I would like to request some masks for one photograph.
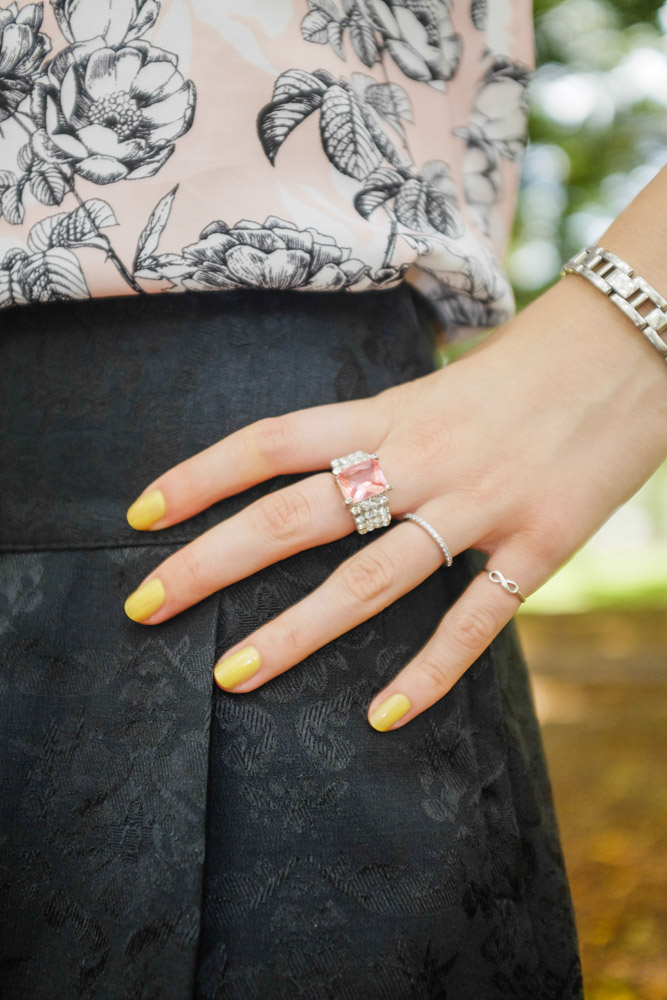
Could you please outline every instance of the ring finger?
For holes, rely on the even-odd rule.
[[[220,687],[240,693],[250,691],[300,662],[316,650],[375,615],[423,581],[445,562],[445,557],[437,544],[423,529],[409,522],[402,522],[347,559],[315,590],[227,651],[215,667],[215,679]],[[467,524],[459,517],[455,532],[450,532],[447,542],[454,555],[472,543],[472,517]],[[448,516],[447,504],[443,499],[438,505],[438,525],[453,523]]]

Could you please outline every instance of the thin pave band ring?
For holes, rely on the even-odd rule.
[[[486,570],[490,580],[495,583],[500,584],[507,593],[518,598],[522,604],[527,600],[520,590],[517,583],[504,577],[502,573],[496,570]]]
[[[401,520],[411,520],[426,530],[436,542],[443,552],[445,556],[446,563],[448,567],[452,566],[453,559],[449,548],[438,532],[424,519],[419,515],[415,513],[407,513],[402,516]]]

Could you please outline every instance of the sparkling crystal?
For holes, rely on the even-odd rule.
[[[369,507],[368,498],[386,490],[388,484],[376,459],[364,458],[345,468],[338,474],[338,481],[344,496],[351,499],[356,503],[362,502],[362,506]]]

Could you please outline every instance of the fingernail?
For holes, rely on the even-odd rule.
[[[139,497],[128,509],[126,517],[131,527],[138,530],[147,530],[157,521],[164,516],[166,509],[166,502],[161,490],[155,489]]]
[[[226,658],[219,660],[214,669],[215,682],[221,687],[227,689],[235,687],[255,674],[261,665],[261,658],[259,652],[254,646],[250,645],[239,650]]]
[[[410,700],[403,694],[398,693],[392,695],[380,704],[378,708],[374,710],[370,717],[370,724],[377,730],[382,731],[386,730],[407,713],[411,706]]]
[[[133,620],[140,623],[144,621],[156,612],[164,603],[166,596],[165,588],[159,579],[154,578],[129,595],[124,605],[125,613]]]

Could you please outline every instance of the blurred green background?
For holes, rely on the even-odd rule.
[[[667,669],[667,462],[562,569],[523,605],[517,616],[543,734],[577,920],[587,1000],[667,1000]],[[645,0],[535,0],[537,70],[532,87],[529,145],[525,156],[518,212],[506,263],[521,307],[557,279],[561,263],[583,245],[596,241],[610,222],[667,162],[667,6]]]
[[[507,263],[519,306],[523,306],[557,279],[561,263],[584,245],[596,241],[612,220],[667,162],[667,4],[597,0],[537,0],[534,5],[537,67],[532,86],[529,144],[525,156],[518,210]],[[634,498],[619,511],[573,560],[526,603],[523,614],[574,612],[609,606],[667,607],[667,462]]]

